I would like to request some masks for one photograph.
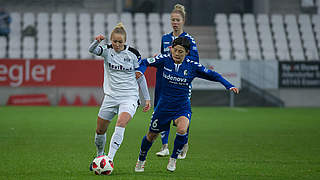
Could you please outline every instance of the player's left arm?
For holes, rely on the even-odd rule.
[[[199,63],[195,64],[194,63],[194,67],[196,68],[197,77],[212,81],[219,82],[223,85],[224,85],[226,89],[230,90],[237,94],[239,93],[239,89],[237,88],[224,78],[218,73],[209,69],[205,68],[204,66]]]
[[[140,72],[136,70],[139,68],[139,64],[141,60],[141,56],[139,52],[137,51],[136,50],[135,55],[138,57],[132,62],[134,62],[134,66],[136,71],[135,74],[137,82],[140,88],[140,89],[145,101],[145,105],[143,109],[143,112],[146,112],[150,110],[151,106],[151,102],[147,84],[145,76]]]
[[[145,101],[145,105],[143,109],[143,112],[146,112],[150,110],[151,106],[151,99],[149,93],[147,84],[145,76],[139,72],[136,72],[136,78],[141,91]]]

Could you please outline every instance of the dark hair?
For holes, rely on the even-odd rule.
[[[175,45],[180,45],[184,47],[186,51],[189,51],[190,49],[190,45],[191,47],[189,39],[186,37],[180,37],[176,38],[173,42],[172,47],[177,46]]]

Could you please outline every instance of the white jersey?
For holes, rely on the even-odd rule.
[[[94,54],[104,57],[104,81],[103,86],[105,94],[114,97],[135,96],[139,97],[139,89],[135,74],[135,69],[139,67],[138,59],[140,59],[140,55],[138,51],[128,46],[125,46],[125,49],[119,53],[115,52],[111,45],[101,45],[97,47],[96,46]]]

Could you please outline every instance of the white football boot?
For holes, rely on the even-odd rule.
[[[167,167],[167,170],[172,172],[175,171],[176,167],[176,159],[170,157],[169,160]]]
[[[164,146],[163,144],[159,152],[156,153],[156,155],[162,157],[170,155],[169,154],[168,144],[164,144]]]
[[[182,151],[181,150],[181,154],[178,155],[178,159],[185,159],[187,154],[188,148],[188,143],[184,145]]]
[[[140,161],[139,158],[136,164],[135,171],[136,172],[144,172],[144,166],[146,161]]]

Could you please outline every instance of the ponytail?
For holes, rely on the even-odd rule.
[[[186,12],[185,11],[185,7],[184,6],[180,4],[176,4],[174,7],[174,8],[171,13],[177,13],[181,15],[184,21],[185,21]]]
[[[118,33],[124,36],[124,40],[126,41],[126,32],[124,26],[122,22],[121,22],[117,24],[114,28],[111,33],[111,35],[110,40],[111,38],[114,33]]]

